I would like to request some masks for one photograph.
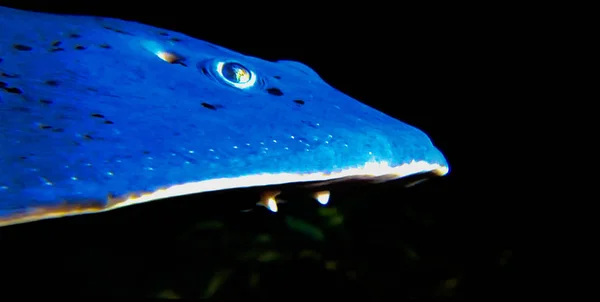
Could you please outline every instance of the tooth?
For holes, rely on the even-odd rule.
[[[313,194],[313,198],[315,198],[320,204],[324,205],[328,204],[330,196],[330,192],[328,191],[320,191]]]
[[[262,206],[263,206],[273,212],[277,212],[278,210],[276,198],[281,192],[279,191],[268,191],[263,193],[261,197],[261,201],[256,204]]]
[[[277,212],[278,210],[277,203],[275,199],[276,198],[269,198],[267,202],[267,208],[273,212]]]

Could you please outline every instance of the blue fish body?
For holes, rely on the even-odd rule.
[[[163,198],[194,193],[244,187],[309,182],[324,182],[350,178],[376,178],[393,179],[424,172],[433,172],[444,176],[448,171],[447,161],[423,132],[359,102],[328,85],[310,68],[298,62],[286,61],[271,62],[248,56],[178,33],[138,23],[109,18],[45,14],[0,7],[0,226],[56,217],[103,211]]]

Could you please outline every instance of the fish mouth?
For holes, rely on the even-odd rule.
[[[299,174],[295,173],[270,173],[247,175],[236,177],[212,179],[179,184],[166,187],[150,192],[140,192],[118,197],[110,196],[104,201],[66,201],[55,206],[33,208],[4,215],[0,214],[0,227],[10,225],[19,224],[41,220],[70,216],[103,212],[138,204],[175,197],[223,190],[256,187],[268,187],[273,188],[285,186],[291,186],[311,190],[323,189],[333,185],[356,181],[374,183],[379,183],[403,178],[415,179],[419,182],[430,177],[446,175],[449,171],[449,166],[423,161],[414,161],[396,166],[391,166],[386,162],[370,162],[360,167],[345,169],[333,172],[320,172]]]
[[[300,186],[321,186],[346,180],[368,180],[374,182],[382,182],[401,178],[417,174],[430,173],[441,176],[446,175],[449,171],[448,166],[422,161],[413,161],[399,166],[391,166],[386,162],[370,162],[361,167],[345,169],[339,171],[326,173],[320,172],[299,174],[295,173],[270,173],[247,175],[237,177],[213,179],[176,185],[154,191],[131,195],[119,198],[109,198],[108,205],[105,210],[109,210],[146,202],[173,197],[214,191],[249,187],[270,186],[293,184]]]

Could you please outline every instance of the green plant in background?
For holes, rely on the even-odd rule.
[[[450,296],[461,282],[457,274],[447,270],[445,264],[435,255],[422,254],[419,247],[409,243],[411,231],[421,231],[414,227],[432,227],[432,217],[406,206],[397,213],[381,212],[374,207],[346,200],[347,202],[323,207],[312,203],[288,203],[281,205],[279,213],[272,213],[261,208],[255,210],[203,221],[196,224],[194,229],[181,237],[180,241],[186,245],[180,248],[196,255],[197,262],[188,264],[184,269],[192,273],[189,277],[175,276],[170,284],[156,294],[160,298],[231,298],[256,295],[260,296],[279,288],[294,288],[300,292],[304,289],[319,292],[317,287],[322,286],[324,292],[354,291],[372,297],[386,294],[396,281],[399,288],[426,284],[427,289],[415,289],[416,292],[428,291],[433,295]],[[379,217],[383,226],[365,221],[373,216]],[[414,276],[415,280],[404,281]]]
[[[356,279],[358,273],[342,259],[337,259],[334,251],[351,243],[350,239],[344,228],[344,216],[338,207],[304,207],[300,212],[290,207],[275,214],[259,209],[251,213],[245,213],[215,220],[208,220],[197,223],[195,229],[181,237],[181,241],[192,245],[190,248],[198,253],[202,259],[208,260],[203,265],[204,273],[196,276],[199,281],[197,290],[192,293],[185,289],[168,288],[159,292],[156,297],[173,298],[193,296],[204,298],[218,296],[223,292],[234,290],[238,291],[241,287],[248,291],[259,290],[264,283],[274,279],[269,274],[273,267],[280,268],[300,263],[321,274],[335,274],[339,278],[351,280]],[[246,221],[240,222],[240,217],[244,217]]]

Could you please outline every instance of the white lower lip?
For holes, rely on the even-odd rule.
[[[260,186],[277,185],[292,183],[328,181],[344,178],[376,178],[385,176],[385,180],[396,179],[419,173],[433,173],[441,176],[450,172],[448,167],[421,161],[413,161],[402,165],[392,167],[386,162],[370,162],[360,167],[350,168],[330,173],[315,172],[302,174],[292,173],[255,174],[229,178],[212,179],[175,185],[160,189],[153,192],[142,192],[138,194],[133,193],[125,196],[117,197],[108,197],[107,205],[103,207],[95,206],[86,208],[84,205],[58,206],[46,208],[32,208],[27,214],[23,214],[16,217],[6,217],[0,220],[0,226],[22,223],[45,219],[107,211],[123,207],[171,197],[237,188]]]
[[[374,178],[389,175],[390,180],[404,177],[415,174],[421,173],[432,172],[438,175],[443,176],[449,172],[449,168],[438,164],[434,164],[423,161],[412,161],[412,162],[393,167],[386,162],[370,162],[361,167],[345,169],[337,172],[329,173],[316,172],[316,173],[297,174],[293,173],[255,174],[229,178],[220,178],[182,184],[172,186],[152,192],[132,195],[123,198],[116,198],[109,200],[109,205],[106,210],[112,209],[155,200],[197,193],[239,188],[258,186],[277,185],[291,183],[325,181],[349,177],[359,177]]]

